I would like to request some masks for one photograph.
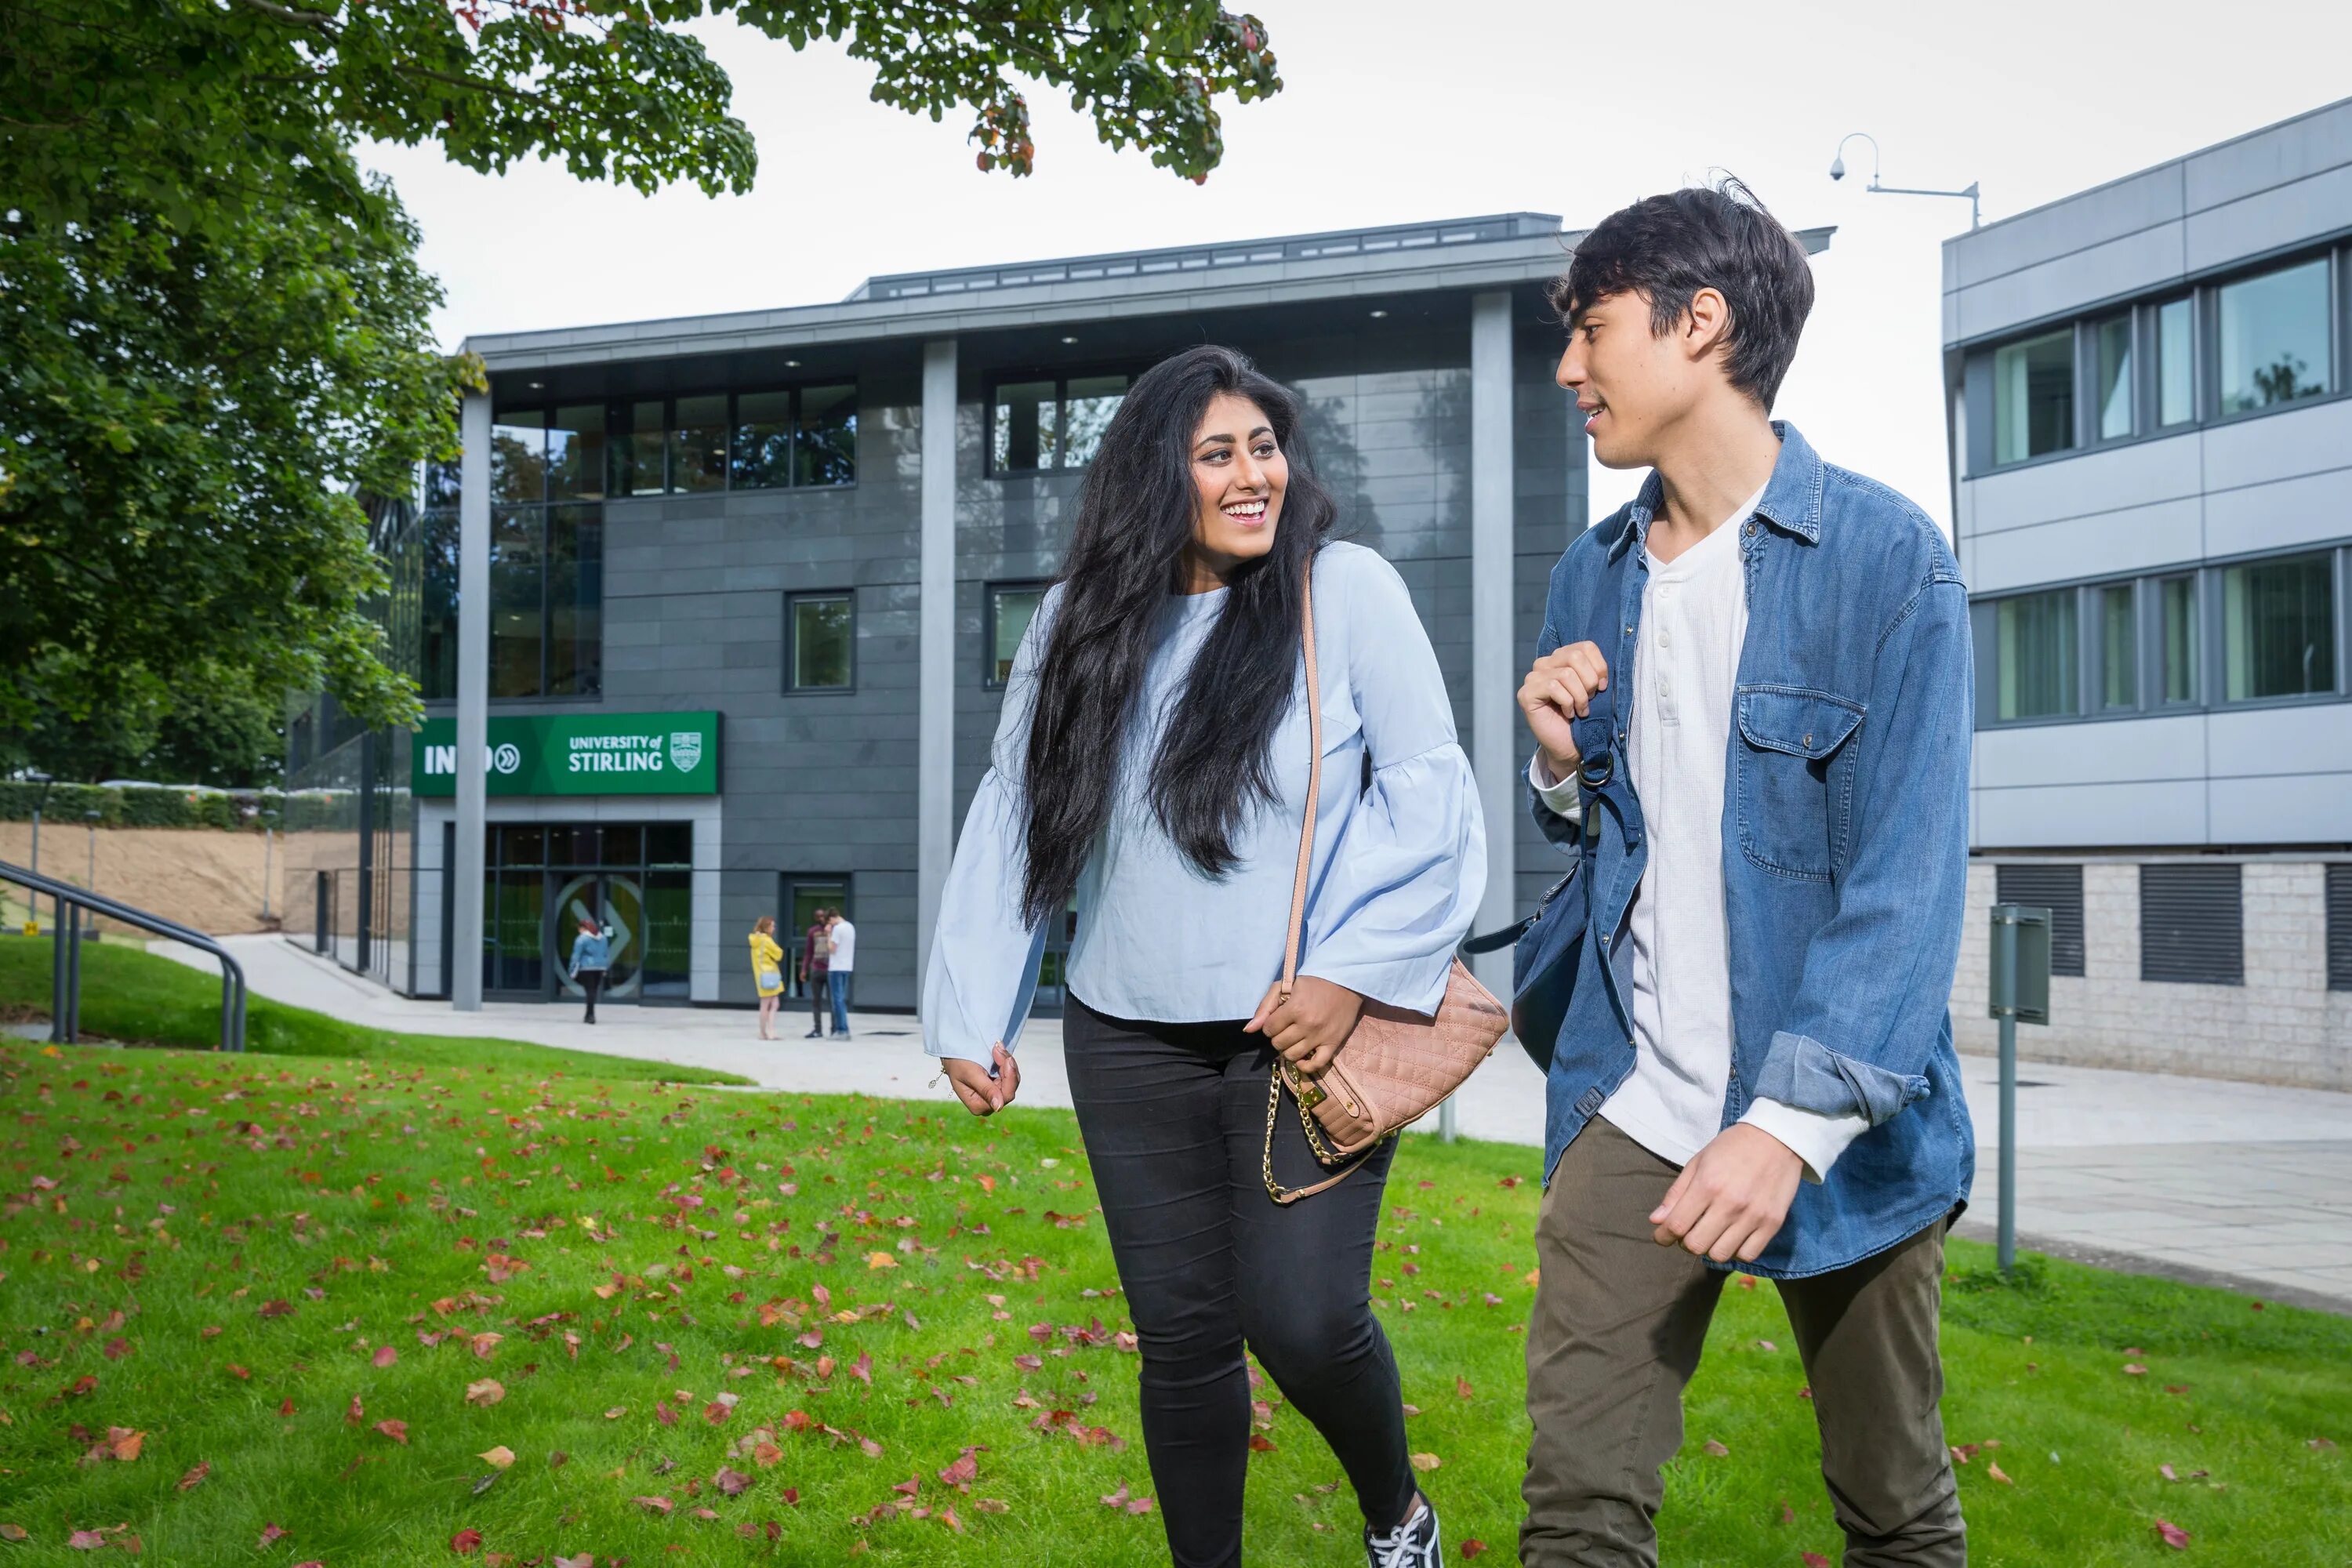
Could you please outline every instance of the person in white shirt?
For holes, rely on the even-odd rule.
[[[1588,923],[1558,1038],[1528,1043],[1547,1066],[1546,1191],[1536,1236],[1539,1281],[1528,1341],[1529,1442],[1519,1547],[1522,1568],[1654,1568],[1664,1470],[1682,1443],[1681,1402],[1728,1269],[1776,1280],[1822,1433],[1822,1469],[1851,1568],[1964,1568],[1967,1539],[1941,1421],[1937,1331],[1944,1234],[1968,1194],[1973,1153],[1947,1014],[1963,904],[1971,669],[1965,585],[1934,523],[1886,487],[1827,464],[1769,410],[1814,297],[1802,247],[1735,182],[1636,202],[1585,235],[1552,298],[1570,331],[1557,381],[1574,394],[1599,462],[1654,470],[1639,499],[1573,543],[1552,577],[1542,640],[1518,700],[1538,744],[1528,775],[1546,836],[1580,858],[1574,903]]]
[[[847,1038],[849,1034],[848,1016],[856,956],[856,928],[844,914],[833,910],[828,930],[828,967],[825,979],[829,988],[833,1028],[835,1037]]]

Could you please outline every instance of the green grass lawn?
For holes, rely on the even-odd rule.
[[[12,1041],[0,1049],[0,1495],[4,1561],[76,1563],[75,1530],[164,1563],[401,1564],[454,1560],[452,1541],[511,1564],[814,1563],[1141,1564],[1163,1560],[1158,1519],[1115,1502],[1150,1495],[1124,1309],[1071,1116],[1024,1108],[985,1123],[933,1104],[711,1092],[411,1061],[47,1047]],[[1988,1283],[1984,1248],[1958,1245],[1946,1308],[1949,1424],[1979,1564],[2096,1564],[2173,1561],[2157,1521],[2187,1531],[2185,1556],[2271,1567],[2347,1563],[2352,1479],[2334,1442],[2352,1442],[2352,1321],[2051,1262],[2024,1288]],[[1520,1357],[1531,1291],[1532,1151],[1412,1138],[1395,1166],[1374,1287],[1402,1369],[1411,1434],[1457,1562],[1471,1540],[1512,1561],[1523,1426]],[[1769,1287],[1727,1291],[1667,1491],[1667,1563],[1790,1565],[1838,1557],[1802,1377],[1776,1296]],[[1249,1496],[1253,1563],[1360,1563],[1359,1518],[1327,1447],[1266,1386]]]
[[[366,1059],[406,1065],[496,1065],[515,1072],[575,1074],[614,1079],[743,1085],[752,1080],[725,1071],[499,1039],[392,1032],[354,1025],[312,1011],[249,994],[247,1030],[247,1050],[287,1056]],[[220,979],[121,940],[82,946],[81,1033],[122,1043],[215,1048],[219,1038]],[[52,995],[52,949],[48,939],[0,938],[0,1020],[48,1017]]]

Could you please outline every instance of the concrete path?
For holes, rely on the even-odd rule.
[[[2019,1096],[2019,1230],[2029,1248],[2236,1287],[2272,1299],[2352,1312],[2352,1095],[2180,1077],[2024,1063]],[[732,1070],[778,1090],[950,1099],[921,1047],[918,1024],[906,1015],[854,1014],[851,1039],[804,1040],[805,1010],[779,1015],[780,1042],[761,1043],[748,1010],[605,1005],[596,1027],[583,1026],[572,1007],[492,1003],[477,1015],[457,1015],[446,1004],[404,1000],[272,935],[226,938],[256,993],[389,1030],[504,1037]],[[1536,1145],[1542,1140],[1542,1079],[1521,1050],[1507,1041],[1456,1098],[1459,1128],[1464,1136]],[[1963,1058],[1968,1091],[1979,1138],[1979,1181],[1962,1234],[1990,1237],[1997,1197],[1997,1072],[1990,1058]],[[1021,1043],[1024,1104],[1069,1106],[1058,1020],[1035,1020]],[[157,949],[208,967],[210,961],[162,943]]]

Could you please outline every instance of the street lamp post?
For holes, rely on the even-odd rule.
[[[1962,189],[1953,190],[1885,186],[1881,183],[1879,174],[1879,150],[1874,139],[1868,132],[1851,132],[1842,139],[1829,172],[1832,181],[1843,180],[1845,173],[1843,148],[1853,140],[1860,139],[1869,142],[1873,151],[1873,170],[1866,192],[1879,194],[1901,194],[1967,199],[1971,203],[1971,230],[1980,226],[1979,185],[1974,181]]]
[[[99,809],[91,808],[85,813],[88,840],[88,858],[85,887],[92,893],[96,892],[95,875],[95,845],[97,829],[101,815]],[[84,915],[84,936],[94,941],[97,935],[95,910],[85,910]]]
[[[37,771],[29,771],[26,775],[28,782],[38,784],[41,789],[34,805],[31,820],[30,870],[37,875],[39,868],[39,841],[43,810],[54,782],[51,774]],[[27,889],[27,935],[37,932],[37,894]]]

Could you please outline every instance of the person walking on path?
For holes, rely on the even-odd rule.
[[[813,921],[804,933],[803,973],[812,1009],[812,1026],[804,1038],[823,1038],[831,996],[828,978],[830,941],[827,931],[832,912],[828,909],[821,907],[814,910]]]
[[[580,919],[569,965],[570,977],[582,987],[585,999],[584,1023],[594,1025],[596,1003],[610,963],[610,942],[593,918],[583,915]]]
[[[785,985],[781,965],[784,952],[772,935],[776,923],[772,917],[761,916],[749,936],[751,963],[759,1002],[759,1039],[771,1041],[777,1038],[772,1026]]]
[[[1558,374],[1603,466],[1653,469],[1636,499],[1575,541],[1552,571],[1542,633],[1518,700],[1538,743],[1528,775],[1537,826],[1575,860],[1586,931],[1557,1038],[1526,1043],[1549,1064],[1538,1288],[1526,1346],[1530,1420],[1519,1559],[1528,1568],[1655,1565],[1664,1467],[1683,1441],[1682,1399],[1730,1271],[1774,1279],[1787,1310],[1821,1434],[1822,1469],[1850,1568],[1962,1568],[1968,1544],[1941,1415],[1937,1337],[1945,1234],[1969,1195],[1975,1147],[1948,1013],[1963,921],[1973,694],[1969,604],[1958,567],[1936,523],[1888,487],[1827,463],[1770,408],[1815,296],[1804,247],[1736,182],[1637,201],[1585,235],[1551,296],[1569,333]]]
[[[850,1033],[848,1016],[856,960],[856,927],[838,910],[830,911],[827,931],[827,978],[834,1033],[837,1037],[847,1038]]]
[[[1241,1559],[1253,1397],[1247,1350],[1329,1444],[1353,1487],[1373,1568],[1433,1568],[1441,1561],[1437,1516],[1414,1482],[1396,1360],[1370,1307],[1370,1270],[1393,1140],[1380,1143],[1330,1189],[1286,1207],[1267,1189],[1323,1179],[1294,1102],[1268,1125],[1276,1057],[1315,1074],[1330,1062],[1368,1003],[1433,1014],[1486,880],[1482,816],[1436,658],[1399,574],[1370,549],[1327,541],[1336,508],[1303,459],[1296,397],[1232,350],[1202,345],[1170,357],[1138,379],[1113,417],[1083,483],[1068,558],[1022,639],[991,755],[950,865],[921,1001],[925,1043],[970,1112],[989,1117],[1015,1102],[1021,1079],[1013,1049],[1033,1002],[1048,928],[1076,900],[1063,1030],[1070,1090],[1140,1354],[1142,1428],[1170,1552],[1178,1568],[1233,1568]],[[1313,703],[1326,744],[1311,863],[1300,866]],[[1308,886],[1296,989],[1280,995],[1295,879]],[[1307,690],[1302,637],[1311,576],[1317,686]]]

